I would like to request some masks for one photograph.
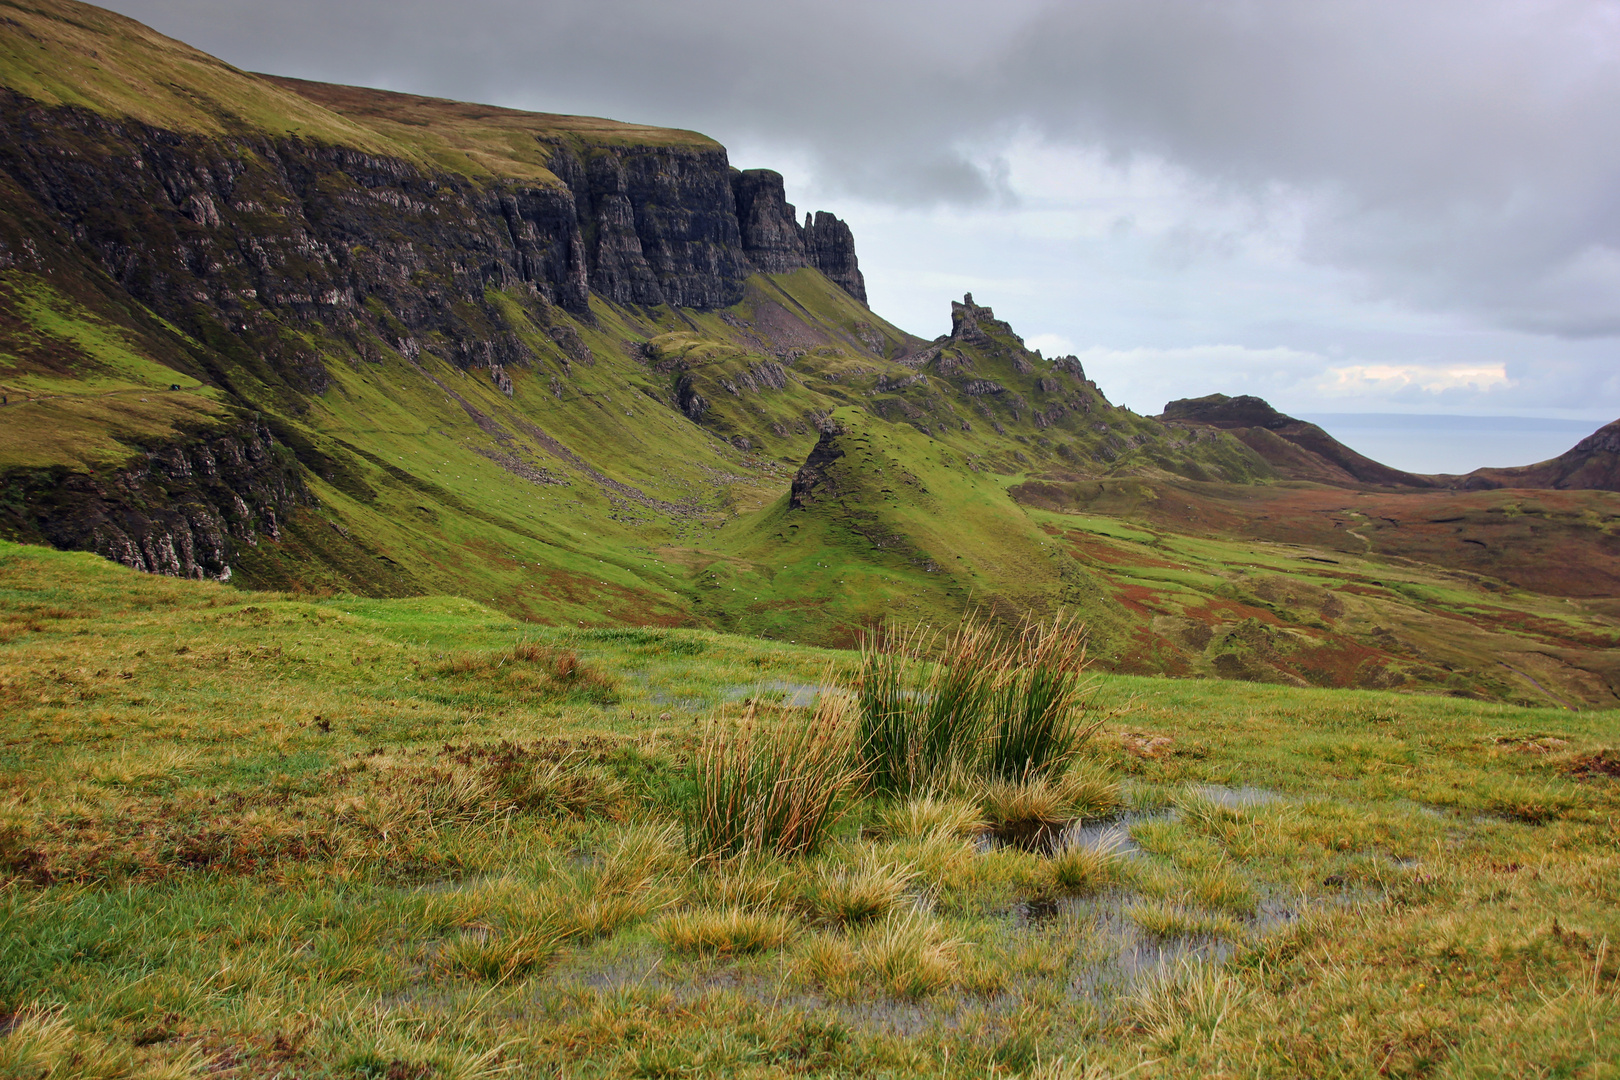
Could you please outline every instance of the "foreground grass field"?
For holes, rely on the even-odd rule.
[[[688,844],[696,760],[717,731],[801,722],[820,687],[847,684],[852,656],[692,630],[534,628],[465,600],[313,599],[141,576],[88,556],[0,544],[0,1076],[172,1075],[381,1077],[778,1075],[1171,1077],[1620,1076],[1620,779],[1620,728],[1613,713],[1524,709],[1439,697],[1117,677],[1099,684],[1088,706],[1102,725],[1072,771],[1047,785],[963,785],[907,798],[848,797],[826,841],[805,856],[697,860]],[[998,828],[1044,815],[1051,829]]]

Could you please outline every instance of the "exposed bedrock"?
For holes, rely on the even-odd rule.
[[[300,476],[297,459],[277,443],[263,423],[243,422],[224,432],[148,449],[131,464],[115,472],[91,475],[56,469],[12,473],[0,495],[0,532],[21,541],[45,541],[61,549],[90,551],[139,570],[178,577],[225,580],[231,576],[231,563],[239,551],[264,539],[281,540],[281,528],[295,509],[316,504]]]
[[[808,266],[816,268],[860,302],[866,303],[865,279],[859,269],[852,232],[846,223],[826,211],[806,215],[802,227],[797,221],[797,209],[785,199],[784,178],[773,170],[757,169],[732,173],[732,183],[744,252],[754,269],[767,273],[782,273]]]
[[[816,266],[863,302],[864,290],[848,225],[823,212],[800,227],[782,196],[781,176],[764,170],[736,173],[721,147],[553,145],[549,163],[563,185],[424,172],[409,162],[301,140],[246,132],[219,139],[184,135],[71,107],[46,107],[11,91],[0,93],[0,168],[59,230],[134,296],[168,317],[183,317],[203,304],[230,326],[245,306],[341,326],[357,320],[382,333],[379,307],[414,336],[437,331],[452,340],[478,336],[487,287],[528,286],[549,302],[583,313],[591,291],[616,302],[713,308],[739,302],[747,275]]]

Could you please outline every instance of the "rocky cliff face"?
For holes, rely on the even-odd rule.
[[[301,479],[296,458],[274,440],[267,425],[243,421],[222,434],[148,450],[132,465],[104,477],[49,470],[12,474],[3,492],[5,532],[21,539],[42,540],[60,548],[91,551],[138,570],[188,578],[229,580],[235,553],[264,539],[280,540],[282,524],[294,509],[315,503]]]
[[[410,163],[342,148],[245,134],[225,140],[186,136],[72,107],[45,108],[13,92],[0,93],[0,168],[37,207],[28,207],[64,233],[134,297],[169,318],[215,320],[303,389],[321,390],[319,366],[276,334],[256,334],[264,315],[324,323],[363,353],[367,337],[395,346],[436,333],[450,343],[478,343],[447,357],[465,366],[522,363],[528,358],[517,340],[490,331],[501,322],[484,298],[487,287],[523,286],[548,303],[584,313],[591,290],[614,302],[714,308],[738,302],[748,273],[818,266],[859,298],[864,292],[848,227],[826,213],[801,230],[781,196],[781,176],[762,172],[736,174],[755,182],[736,186],[724,151],[675,146],[587,148],[557,142],[549,160],[562,185],[425,173]],[[746,235],[738,216],[738,192],[745,194]]]
[[[852,231],[845,222],[825,211],[806,216],[803,226],[797,224],[795,206],[786,202],[783,177],[775,171],[761,169],[733,172],[732,185],[744,252],[752,267],[764,273],[781,273],[809,266],[816,268],[863,304],[867,301],[864,278],[858,266]]]
[[[750,271],[744,253],[725,152],[666,147],[593,149],[584,154],[560,142],[550,157],[550,169],[566,182],[574,205],[576,229],[588,253],[590,289],[615,302],[713,308],[740,301],[743,280]]]
[[[512,371],[535,366],[537,357],[502,304],[516,297],[531,323],[556,343],[562,370],[593,357],[564,311],[588,321],[591,293],[617,303],[714,309],[740,302],[748,275],[825,265],[843,286],[865,299],[849,229],[828,214],[801,228],[774,172],[737,173],[721,147],[700,138],[603,139],[532,134],[531,153],[547,161],[525,178],[434,169],[432,164],[233,125],[227,135],[186,134],[85,107],[51,105],[0,87],[0,267],[60,280],[89,278],[155,313],[194,343],[193,372],[239,406],[299,417],[329,386],[333,361],[359,366],[392,354],[413,364],[430,352],[464,369],[481,368],[502,392],[513,394]],[[142,569],[185,576],[221,577],[228,573],[231,545],[255,542],[243,522],[282,510],[306,498],[294,466],[276,483],[291,496],[264,497],[252,470],[188,462],[192,447],[148,448],[136,470],[40,480],[40,474],[0,476],[26,511],[5,526],[12,535],[93,550]],[[398,96],[350,89],[337,96],[385,111]],[[322,87],[290,80],[273,81],[322,103]],[[706,404],[695,391],[681,402],[688,415],[701,416]],[[223,446],[211,461],[235,460]]]

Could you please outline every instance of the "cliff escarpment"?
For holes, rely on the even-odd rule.
[[[314,504],[294,454],[276,442],[264,422],[243,419],[219,431],[144,451],[127,467],[96,476],[59,468],[19,471],[8,476],[0,494],[0,519],[11,537],[45,542],[60,548],[91,551],[137,570],[186,578],[230,580],[233,560],[262,540],[281,541],[283,524],[297,509]]]
[[[763,273],[784,273],[809,266],[818,270],[863,304],[867,301],[864,279],[857,262],[852,231],[846,223],[826,212],[807,214],[802,226],[797,223],[796,208],[786,201],[783,176],[771,170],[759,169],[733,172],[732,184],[742,235],[743,248],[752,267]]]

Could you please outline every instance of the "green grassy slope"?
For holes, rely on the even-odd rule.
[[[467,176],[499,176],[556,184],[536,136],[562,137],[593,145],[678,145],[709,149],[718,144],[696,133],[590,118],[542,114],[250,74],[120,15],[73,0],[0,1],[0,86],[47,106],[75,106],[177,132],[217,136],[243,131],[292,136],[353,148]]]
[[[495,1076],[509,1073],[968,1076],[989,1074],[1215,1076],[1242,1060],[1247,1075],[1609,1076],[1619,1051],[1615,816],[1620,807],[1614,716],[1362,691],[1111,676],[1090,702],[1105,725],[1084,753],[1085,783],[1124,801],[1099,827],[1127,848],[1086,885],[1061,858],[951,834],[895,835],[895,808],[865,796],[848,801],[828,848],[808,858],[694,863],[680,829],[695,718],[735,721],[754,698],[756,725],[792,721],[816,686],[848,677],[853,656],[694,629],[540,628],[459,596],[396,600],[261,593],[137,574],[92,556],[0,543],[0,1016],[0,1071],[8,1075]],[[755,943],[694,952],[678,928],[754,926]],[[899,807],[920,820],[986,812],[964,791],[955,802]],[[853,881],[893,881],[899,891],[861,900]]]

